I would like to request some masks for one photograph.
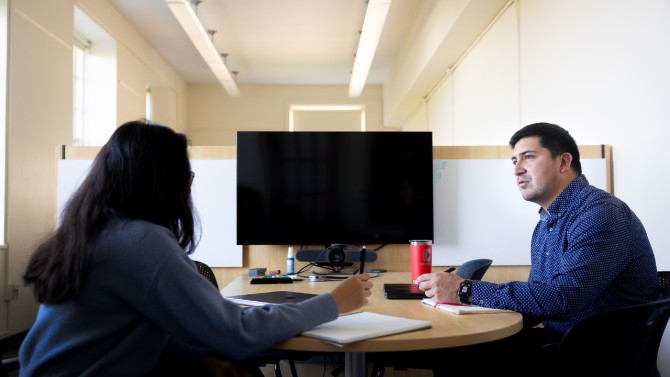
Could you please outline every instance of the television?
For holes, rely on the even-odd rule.
[[[237,131],[237,245],[331,245],[406,244],[415,239],[433,240],[433,181],[432,132],[299,132],[277,131]]]

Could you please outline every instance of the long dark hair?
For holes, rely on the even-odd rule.
[[[171,230],[186,253],[191,254],[197,245],[195,233],[197,218],[190,196],[191,173],[186,137],[167,127],[142,120],[126,122],[117,129],[95,158],[87,176],[81,185],[73,194],[63,209],[58,227],[36,249],[29,261],[23,277],[25,284],[34,284],[34,294],[39,302],[52,304],[65,302],[76,297],[87,281],[89,266],[89,248],[110,220],[117,218],[140,219],[163,226]]]

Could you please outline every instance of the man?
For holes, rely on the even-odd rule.
[[[512,354],[530,356],[543,344],[558,340],[574,324],[593,315],[620,307],[650,301],[657,297],[659,289],[655,258],[642,223],[625,203],[607,192],[590,185],[582,172],[577,144],[569,133],[557,125],[545,123],[535,123],[522,128],[513,135],[509,143],[513,150],[512,157],[516,182],[523,198],[539,205],[540,219],[533,232],[531,243],[531,268],[528,281],[499,284],[489,282],[465,280],[454,274],[443,272],[420,275],[417,282],[426,295],[440,301],[471,303],[482,306],[513,310],[523,314],[525,326],[521,333],[501,341],[466,348],[477,348],[472,358],[482,357],[481,350],[490,349],[495,357],[506,358]]]

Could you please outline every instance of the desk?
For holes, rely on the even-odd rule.
[[[410,272],[388,272],[372,279],[373,283],[372,294],[367,305],[360,310],[402,317],[432,321],[432,328],[365,340],[343,347],[338,347],[317,339],[300,336],[292,338],[277,345],[276,349],[300,351],[329,352],[345,352],[345,377],[365,376],[367,372],[365,352],[410,351],[454,347],[469,345],[501,339],[513,335],[522,329],[522,316],[518,313],[454,315],[423,304],[418,300],[388,300],[383,297],[383,283],[394,283],[411,282]],[[225,296],[264,292],[275,290],[285,290],[318,294],[331,291],[340,281],[311,282],[307,280],[291,284],[251,285],[247,276],[238,276],[220,291]]]

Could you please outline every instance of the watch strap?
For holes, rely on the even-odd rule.
[[[462,304],[470,304],[470,299],[472,295],[472,282],[473,281],[465,279],[467,280],[462,281],[459,286],[458,293],[459,299]]]

